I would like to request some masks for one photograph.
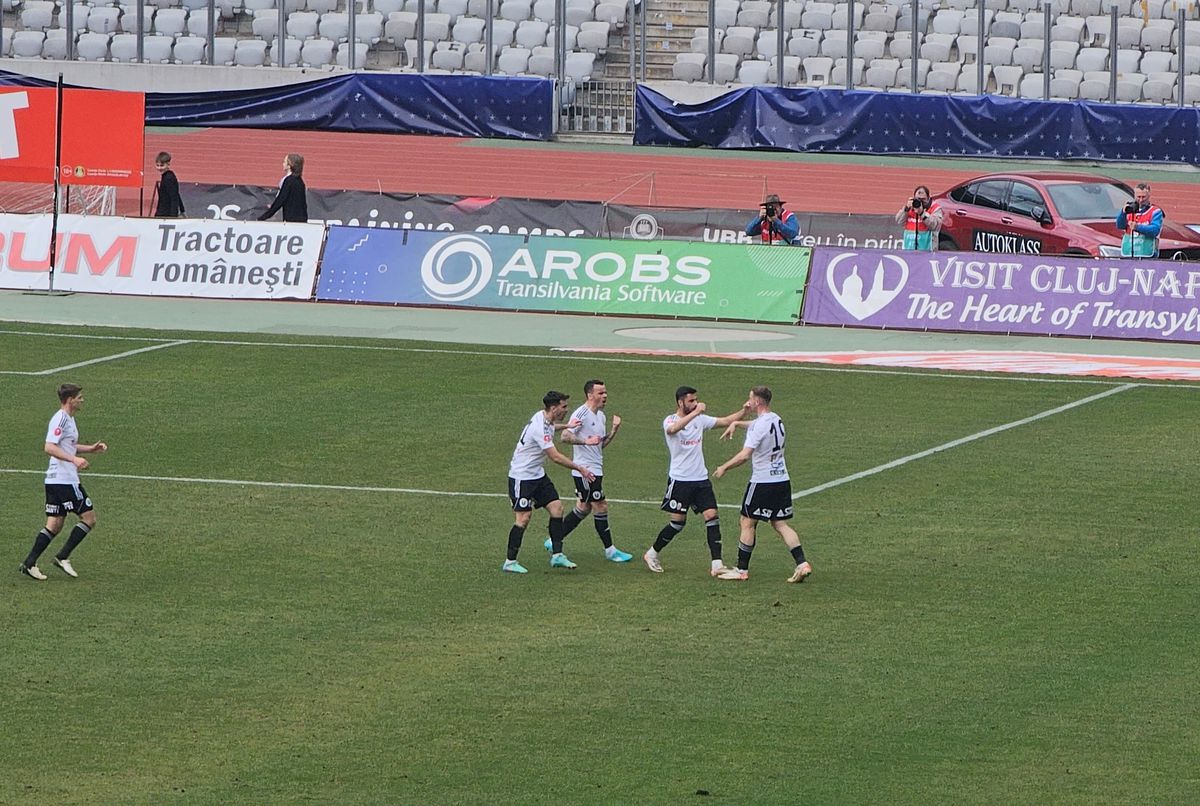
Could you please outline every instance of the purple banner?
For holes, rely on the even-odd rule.
[[[1165,261],[1100,259],[1070,256],[1017,256],[882,250],[847,250],[819,248],[814,251],[802,317],[803,323],[865,327],[1014,334],[1053,335],[1200,342],[1200,265]]]

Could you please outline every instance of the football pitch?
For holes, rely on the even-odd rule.
[[[1195,489],[1200,488],[1199,389],[1183,385],[823,368],[350,339],[154,332],[6,324],[0,335],[0,388],[7,413],[0,434],[0,521],[4,526],[0,803],[798,804],[1194,803],[1200,787]],[[769,384],[787,430],[797,529],[816,573],[803,585],[784,584],[793,564],[780,539],[761,528],[748,582],[711,580],[702,521],[697,516],[663,553],[664,575],[650,574],[640,558],[666,520],[659,508],[668,464],[660,425],[681,384],[695,386],[714,415],[737,410],[752,384]],[[604,379],[623,429],[605,454],[605,483],[615,544],[636,556],[631,564],[608,563],[589,519],[565,541],[577,571],[550,570],[543,548],[547,516],[536,512],[521,554],[527,577],[500,573],[511,515],[504,487],[513,443],[549,388],[567,391],[578,404],[587,378]],[[16,571],[42,521],[43,436],[62,381],[84,386],[80,441],[110,444],[83,476],[100,524],[72,557],[80,579],[67,578],[43,556],[48,582],[33,582]],[[736,558],[737,506],[750,472],[742,466],[717,482],[727,563]],[[711,430],[704,446],[710,470],[738,449]],[[566,470],[547,464],[564,499],[573,492]]]

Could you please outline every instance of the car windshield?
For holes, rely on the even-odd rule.
[[[1132,194],[1119,185],[1103,182],[1047,184],[1047,189],[1060,215],[1067,220],[1109,219],[1115,217],[1116,213],[1132,198]]]

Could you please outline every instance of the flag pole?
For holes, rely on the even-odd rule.
[[[59,197],[60,193],[60,179],[62,143],[63,89],[63,75],[60,71],[57,78],[56,92],[55,151],[52,220],[49,249],[49,279],[48,294],[54,294],[54,277],[56,257]]]

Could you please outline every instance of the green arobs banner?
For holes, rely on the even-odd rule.
[[[527,310],[746,320],[787,323],[797,322],[812,251],[802,247],[694,243],[675,241],[635,241],[501,235],[344,227],[329,227],[317,293],[318,299],[326,300]]]

